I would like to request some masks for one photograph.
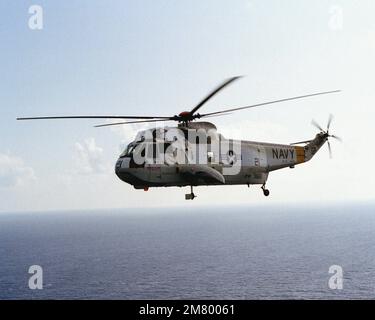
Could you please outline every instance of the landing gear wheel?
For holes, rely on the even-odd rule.
[[[263,184],[262,188],[264,196],[268,197],[270,195],[270,191],[264,187],[266,186],[264,185]]]
[[[197,197],[196,196],[193,192],[193,188],[191,185],[191,193],[187,194],[185,194],[185,199],[188,200],[193,200]]]
[[[196,197],[197,196],[193,193],[188,193],[190,194],[185,194],[185,199],[188,200],[194,200]]]

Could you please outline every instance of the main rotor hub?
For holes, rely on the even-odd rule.
[[[180,117],[184,118],[188,118],[190,116],[190,112],[188,111],[184,111],[180,113],[179,116]]]
[[[176,120],[180,122],[186,122],[186,123],[191,121],[195,119],[196,117],[197,116],[188,111],[184,111],[180,113],[176,118],[177,118]]]

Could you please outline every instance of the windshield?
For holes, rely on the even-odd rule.
[[[171,153],[170,147],[171,143],[167,142],[161,143],[154,143],[156,142],[146,144],[138,142],[134,143],[135,142],[131,142],[126,148],[120,156],[120,158],[129,157],[133,157],[133,154],[135,151],[137,149],[137,152],[141,152],[141,156],[143,157],[145,156],[146,148],[150,154],[148,155],[154,159],[155,159],[160,157],[167,153]],[[143,147],[139,148],[136,148],[141,145],[143,145]]]
[[[134,149],[136,145],[134,143],[130,143],[123,152],[120,156],[121,158],[123,157],[130,156]]]

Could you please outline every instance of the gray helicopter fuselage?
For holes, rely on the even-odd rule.
[[[123,181],[132,185],[137,189],[147,189],[151,187],[177,187],[211,185],[265,185],[270,172],[285,168],[292,168],[296,165],[309,161],[328,139],[323,133],[319,133],[312,141],[303,147],[284,144],[278,144],[241,140],[230,140],[217,133],[213,140],[220,140],[220,144],[228,147],[212,148],[213,142],[208,143],[199,156],[199,160],[191,161],[191,152],[196,149],[198,144],[185,142],[180,146],[184,153],[183,161],[175,161],[171,162],[165,161],[146,161],[142,163],[135,163],[134,156],[131,152],[124,152],[117,161],[115,170],[118,177]],[[189,124],[189,130],[206,129],[217,129],[211,123],[196,123]],[[166,144],[165,136],[159,144]],[[128,148],[137,144],[137,138]],[[154,145],[158,144],[154,138]]]

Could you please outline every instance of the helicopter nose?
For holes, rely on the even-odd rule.
[[[118,173],[120,171],[123,159],[121,158],[119,158],[116,163],[115,168],[115,172]]]
[[[122,171],[126,171],[126,169],[129,169],[130,158],[126,157],[120,157],[117,161],[115,166],[115,170],[116,174],[122,172]]]
[[[120,157],[117,161],[115,167],[115,172],[119,179],[125,182],[130,183],[132,182],[133,176],[130,171],[131,171],[129,164],[130,162],[130,158],[124,157]]]

